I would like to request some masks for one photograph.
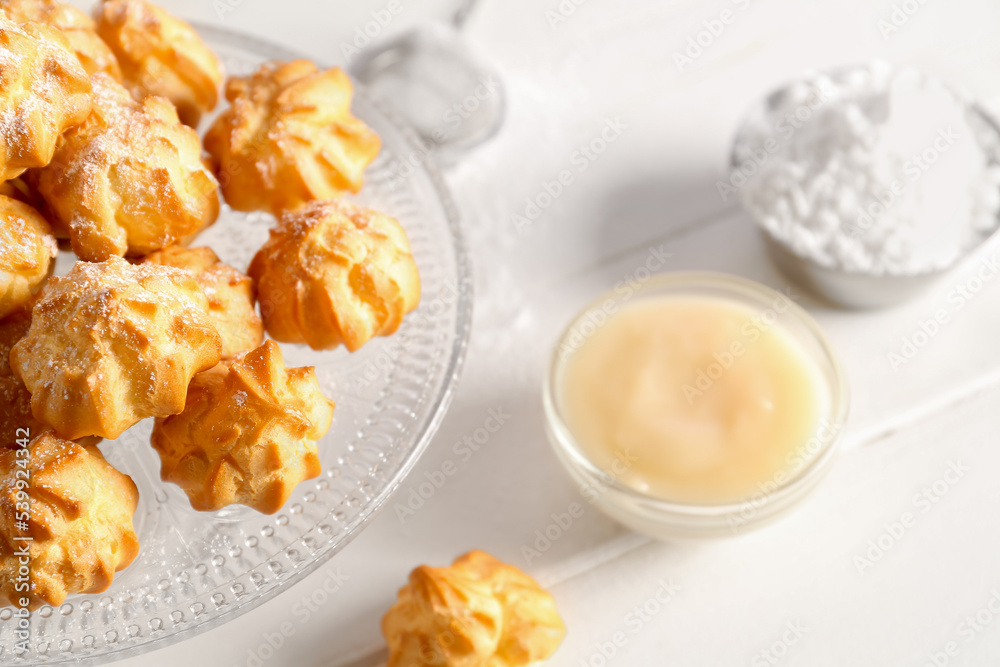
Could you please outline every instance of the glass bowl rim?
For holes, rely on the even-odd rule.
[[[657,274],[630,295],[631,301],[670,287],[686,288],[709,287],[723,288],[738,303],[746,305],[746,295],[785,299],[789,315],[802,325],[818,345],[822,353],[822,362],[828,364],[832,377],[828,385],[830,405],[825,418],[836,432],[822,442],[822,447],[807,464],[769,493],[764,494],[764,503],[755,506],[757,510],[776,504],[805,490],[826,470],[836,451],[849,413],[850,395],[846,374],[839,356],[826,334],[812,316],[800,306],[766,285],[736,275],[712,271],[677,271]],[[602,496],[609,496],[609,491],[642,503],[647,508],[663,515],[668,515],[709,519],[721,518],[742,512],[758,494],[754,493],[737,501],[715,504],[672,501],[631,488],[593,463],[583,451],[563,415],[555,395],[559,375],[572,354],[561,355],[560,350],[582,321],[598,307],[610,300],[620,302],[622,297],[612,289],[600,294],[585,305],[563,330],[555,344],[550,365],[543,382],[543,407],[552,445],[561,460],[569,460],[578,472],[598,481]]]

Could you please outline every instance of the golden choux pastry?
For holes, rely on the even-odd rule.
[[[143,263],[170,266],[192,271],[204,291],[208,300],[210,316],[222,338],[222,359],[231,359],[257,348],[264,341],[264,330],[262,322],[256,311],[255,289],[250,278],[231,267],[220,262],[218,256],[209,247],[187,248],[180,246],[172,246],[145,257]]]
[[[70,250],[68,230],[59,224],[49,205],[41,195],[38,189],[38,184],[41,173],[45,167],[26,170],[20,177],[0,183],[0,195],[7,196],[27,204],[36,210],[50,225],[52,233],[59,242],[59,250]]]
[[[397,602],[382,619],[382,630],[389,647],[388,667],[521,667],[540,664],[554,653],[565,635],[565,629],[552,597],[531,578],[513,566],[505,564],[482,551],[472,551],[460,557],[449,567],[420,566],[410,574],[409,584],[399,591]]]
[[[313,367],[286,369],[279,346],[271,340],[237,360],[225,362],[195,377],[188,390],[187,406],[181,414],[156,420],[151,443],[161,457],[161,477],[180,486],[187,494],[193,508],[200,511],[213,511],[235,503],[246,505],[266,514],[277,512],[287,501],[296,485],[320,474],[317,442],[330,427],[335,404],[322,394]]]
[[[13,446],[17,438],[17,429],[27,429],[32,436],[50,430],[35,419],[31,413],[30,402],[30,393],[10,367],[9,358],[12,347],[27,333],[31,320],[30,310],[25,309],[0,319],[0,449]]]
[[[0,184],[0,196],[8,197],[29,205],[39,211],[45,217],[43,212],[37,208],[43,202],[32,185],[26,177],[35,171],[32,170],[17,178],[5,181]]]
[[[53,427],[63,438],[74,439],[92,435],[113,439],[145,417],[175,415],[184,409],[188,383],[195,374],[213,366],[220,360],[221,338],[209,316],[207,299],[192,273],[164,266],[131,264],[118,257],[100,263],[78,262],[65,277],[51,279],[33,307],[30,330],[11,350],[10,365],[31,393],[31,408],[36,419]]]
[[[109,587],[116,572],[128,566],[138,554],[139,546],[132,521],[138,500],[138,490],[131,479],[111,466],[95,445],[84,445],[46,434],[32,440],[26,451],[0,448],[0,604],[33,609],[45,604],[59,607],[70,593],[98,593]],[[30,536],[32,541],[17,541],[17,536]],[[24,470],[27,466],[29,480],[22,480]],[[27,574],[20,568],[27,560]]]
[[[25,336],[30,327],[31,311],[29,307],[0,319],[0,448],[12,446],[20,438],[17,433],[26,428],[32,437],[53,431],[52,427],[37,420],[31,410],[31,395],[27,388],[10,366],[10,353],[14,345]],[[94,436],[77,439],[80,444],[98,444],[103,438]]]
[[[149,94],[168,98],[176,107],[179,116],[184,123],[193,127],[197,125],[203,112],[209,111],[216,106],[223,75],[221,62],[191,26],[160,7],[145,0],[107,0],[96,10],[98,34],[111,48],[119,62],[126,85],[138,100]]]
[[[85,71],[90,75],[101,70],[119,81],[121,78],[121,71],[114,55],[109,48],[97,34],[94,21],[83,11],[67,3],[57,0],[0,0],[0,11],[17,24],[31,21],[45,24],[61,32],[78,58]]]
[[[286,213],[271,231],[269,240],[254,257],[248,272],[256,283],[265,327],[272,337],[282,342],[305,343],[318,350],[333,348],[343,343],[352,353],[374,336],[390,335],[398,329],[404,315],[416,307],[420,297],[420,280],[405,232],[395,219],[373,210],[357,206],[342,199],[313,203],[298,211]]]
[[[20,25],[0,14],[0,60],[4,65],[0,73],[0,182],[14,178],[28,169],[49,164],[61,135],[68,129],[84,121],[91,110],[91,86],[88,76],[64,36],[54,29],[39,23],[29,22]]]
[[[56,241],[46,220],[31,206],[10,197],[0,196],[0,318],[24,307],[38,291],[51,272],[58,249]]]
[[[68,233],[74,252],[82,259],[98,263],[112,256],[142,256],[171,245],[215,220],[219,207],[216,181],[201,159],[201,147],[197,133],[179,122],[174,107],[162,97],[148,97],[140,103],[133,100],[127,91],[110,77],[101,73],[93,74],[94,110],[83,124],[67,132],[51,164],[38,172],[38,190],[49,206],[55,227]]]
[[[297,60],[286,64],[276,63],[265,64],[250,77],[232,77],[226,83],[226,97],[232,104],[216,120],[204,137],[205,148],[213,157],[225,199],[230,206],[241,211],[265,210],[277,215],[312,200],[336,198],[347,192],[358,192],[363,185],[363,172],[378,154],[381,145],[379,137],[349,111],[354,89],[346,74],[337,68],[320,72],[312,62]]]

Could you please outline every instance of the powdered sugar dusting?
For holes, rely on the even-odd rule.
[[[744,178],[739,195],[767,231],[795,251],[826,266],[870,273],[910,274],[946,268],[997,226],[1000,203],[999,138],[961,98],[942,84],[912,70],[893,70],[886,65],[876,64],[831,75],[816,75],[769,98],[770,106],[758,124],[749,123],[739,138],[734,156],[738,163],[731,179]]]

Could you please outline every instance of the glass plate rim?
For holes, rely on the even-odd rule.
[[[442,388],[435,400],[433,415],[416,438],[415,443],[395,475],[350,525],[339,543],[294,570],[248,602],[208,618],[204,621],[137,645],[128,646],[91,656],[74,656],[70,663],[82,665],[107,664],[155,651],[184,641],[230,622],[280,595],[319,569],[355,539],[380,512],[402,484],[426,450],[444,418],[457,390],[470,340],[473,305],[473,284],[471,264],[458,210],[438,167],[429,159],[420,164],[432,186],[441,206],[454,250],[458,294],[455,315],[456,343],[450,352]],[[312,60],[321,68],[329,65],[262,37],[198,21],[187,21],[201,36],[259,53],[271,59],[291,60],[301,58]],[[422,145],[415,131],[392,109],[374,99],[362,84],[355,83],[355,94],[377,110],[407,142],[408,148],[419,150]],[[66,662],[58,659],[42,664],[60,664]]]

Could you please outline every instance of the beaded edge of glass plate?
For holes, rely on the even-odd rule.
[[[256,535],[246,536],[243,545],[229,548],[228,559],[221,554],[177,567],[178,572],[157,582],[156,586],[126,586],[129,569],[121,571],[107,593],[71,596],[60,608],[42,607],[31,616],[29,652],[14,654],[12,609],[0,610],[0,664],[101,664],[130,657],[180,641],[223,624],[258,606],[317,570],[360,533],[401,484],[433,437],[453,396],[464,359],[471,326],[472,278],[456,209],[435,166],[424,159],[409,177],[411,190],[425,189],[425,200],[441,210],[426,218],[437,222],[415,229],[407,227],[419,264],[421,250],[434,257],[434,230],[450,239],[448,262],[436,261],[431,273],[453,273],[428,281],[454,293],[451,305],[425,290],[420,307],[443,303],[449,310],[442,319],[454,324],[450,330],[412,331],[405,321],[397,337],[425,333],[431,338],[420,351],[431,356],[401,353],[385,374],[386,384],[364,425],[346,449],[359,442],[383,442],[374,459],[360,463],[349,461],[359,475],[327,514],[310,525],[296,524],[296,515],[308,521],[308,507],[321,493],[334,493],[329,470],[301,487],[281,512],[269,517],[236,510],[228,520],[225,512],[208,515],[207,525],[263,524]],[[195,23],[194,27],[214,49],[239,51],[252,60],[284,60],[302,57],[279,46],[227,30]],[[357,90],[356,103],[376,115],[377,124],[386,124],[401,141],[399,146],[384,146],[380,162],[400,151],[423,156],[417,137],[393,113]],[[148,433],[148,425],[119,440],[126,446],[150,448],[142,436]],[[253,566],[241,571],[239,563],[245,549],[266,554]],[[184,495],[155,479],[165,488],[161,502],[177,502]],[[368,188],[384,187],[387,175],[381,170],[373,170]],[[273,542],[279,545],[267,551],[261,544]],[[390,203],[385,212],[397,216]],[[252,217],[227,212],[227,217]],[[136,470],[122,470],[136,478]]]

